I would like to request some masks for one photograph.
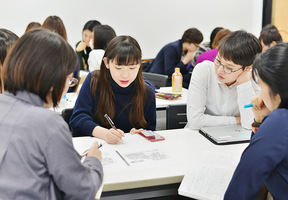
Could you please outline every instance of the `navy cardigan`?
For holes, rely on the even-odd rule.
[[[258,191],[259,191],[262,185],[266,185],[268,190],[273,195],[274,199],[288,199],[288,123],[287,125],[288,117],[288,109],[276,109],[269,114],[263,121],[261,125],[255,134],[253,134],[249,145],[243,153],[240,161],[230,183],[225,195],[224,199],[231,200],[229,199],[237,200],[256,199]]]

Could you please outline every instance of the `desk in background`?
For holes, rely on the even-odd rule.
[[[173,100],[168,100],[156,98],[157,120],[157,125],[156,130],[165,130],[166,128],[166,109],[168,105],[176,105],[187,104],[187,100],[188,90],[184,88],[182,90],[182,96],[177,99]],[[64,109],[70,108],[74,108],[75,103],[77,98],[77,93],[67,93],[64,98],[60,101],[58,108],[53,109],[57,112],[61,114]],[[159,92],[170,93],[172,92],[172,87],[162,87],[159,89],[155,91]]]
[[[222,154],[233,154],[240,157],[243,151],[247,147],[248,143],[220,146],[212,143],[195,130],[185,129],[173,129],[175,130],[155,131],[166,138],[164,141],[154,142],[150,142],[138,135],[134,135],[126,134],[126,135],[122,142],[116,145],[105,144],[101,149],[103,157],[108,151],[108,149],[118,150],[119,152],[127,150],[127,148],[135,147],[135,151],[142,148],[159,149],[167,155],[170,162],[163,162],[163,164],[146,166],[140,164],[132,166],[127,166],[111,168],[107,165],[104,165],[104,172],[105,176],[103,193],[101,199],[102,200],[115,199],[119,200],[124,199],[142,199],[170,195],[177,194],[177,190],[182,179],[185,173],[193,163],[198,160],[201,152],[209,152],[213,153],[218,152]],[[81,138],[73,138],[75,149],[80,153],[87,149],[96,139],[91,137],[90,138],[85,137]]]

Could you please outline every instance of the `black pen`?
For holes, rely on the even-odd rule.
[[[83,157],[87,155],[89,151],[90,150],[86,151],[85,153],[81,154],[81,157]],[[98,149],[102,147],[103,146],[102,142],[99,146],[98,144]]]
[[[106,114],[104,116],[107,120],[113,129],[114,129],[118,132],[116,127],[110,117]],[[121,135],[121,139],[122,141],[122,137]]]
[[[110,117],[106,114],[104,116],[107,120],[113,129],[117,130],[113,122]]]

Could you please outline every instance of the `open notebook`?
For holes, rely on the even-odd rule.
[[[249,142],[250,140],[251,134],[251,130],[245,129],[240,125],[233,125],[229,126],[225,126],[209,127],[203,127],[198,131],[212,142],[216,144],[233,144],[238,143]]]

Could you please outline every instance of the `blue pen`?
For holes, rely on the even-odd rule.
[[[247,104],[243,106],[245,107],[243,108],[248,108],[253,107],[253,104]],[[264,101],[263,104],[264,106]]]

